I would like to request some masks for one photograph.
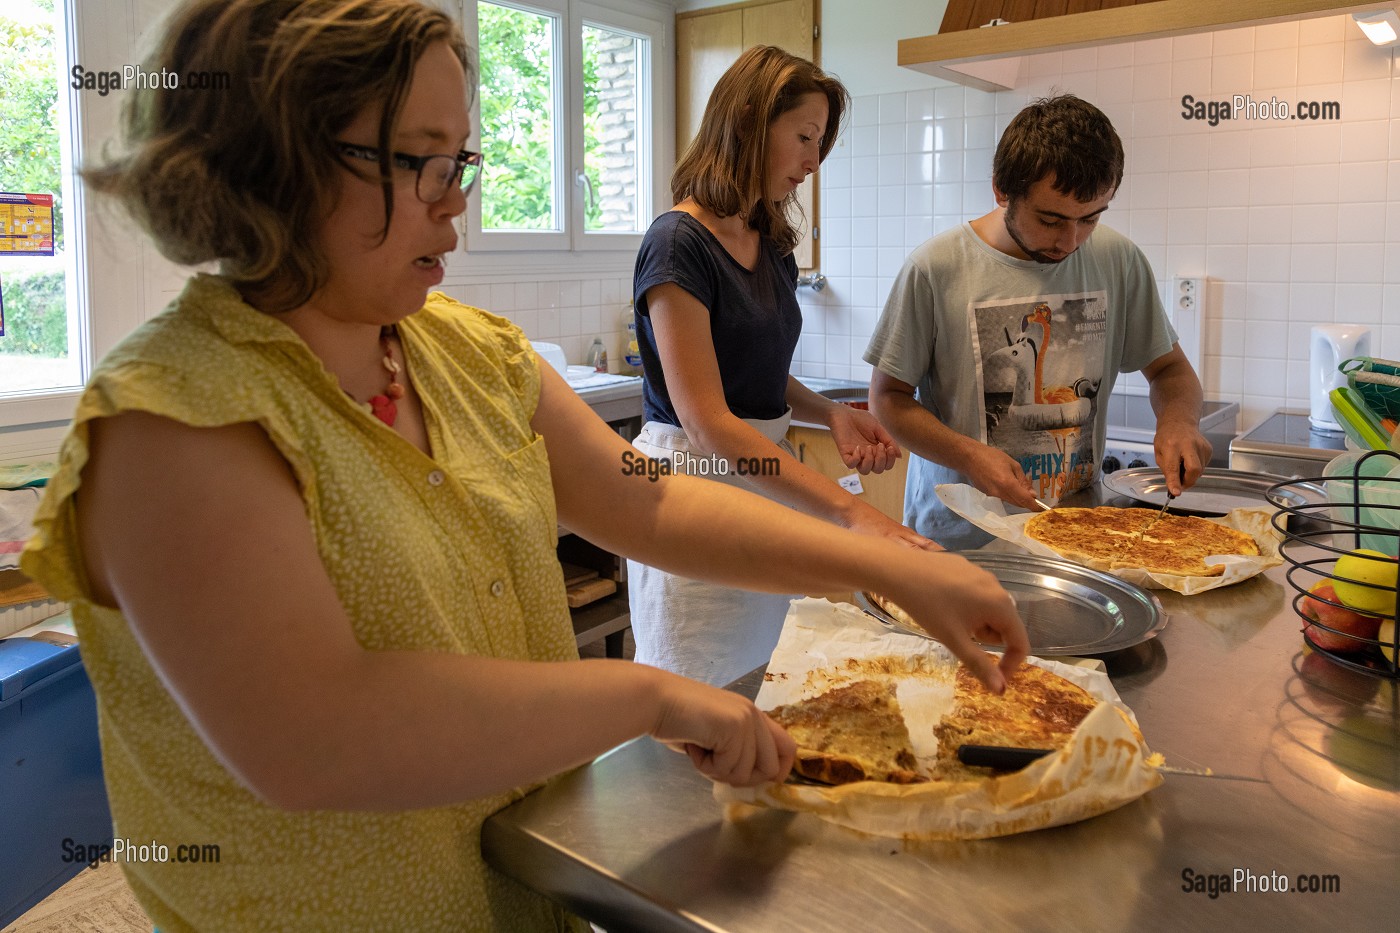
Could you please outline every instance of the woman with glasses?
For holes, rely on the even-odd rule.
[[[634,298],[645,381],[645,424],[634,445],[651,457],[671,460],[677,472],[700,472],[847,528],[917,547],[936,546],[798,460],[785,439],[792,418],[827,426],[846,466],[864,473],[882,473],[900,454],[896,443],[870,414],[822,398],[788,374],[803,321],[795,295],[797,268],[792,252],[800,237],[796,190],[833,148],[849,101],[845,86],[810,62],[775,47],[756,46],[745,52],[715,84],[695,139],[681,156],[671,182],[676,206],[654,222],[643,241],[634,276]],[[636,561],[629,563],[629,595],[637,659],[717,685],[727,684],[767,661],[778,640],[791,596],[749,592],[696,580]]]
[[[480,852],[481,821],[541,781],[642,733],[676,746],[712,779],[746,785],[783,778],[794,756],[791,739],[742,697],[622,660],[578,662],[555,545],[558,522],[628,555],[731,584],[796,589],[831,582],[883,589],[926,620],[994,686],[1024,650],[1025,634],[996,582],[956,558],[860,544],[807,521],[778,524],[774,505],[683,477],[638,484],[619,469],[627,447],[538,357],[510,323],[436,292],[480,158],[467,150],[472,67],[459,29],[437,9],[408,0],[193,0],[174,11],[149,67],[229,72],[235,85],[226,92],[143,90],[130,97],[119,156],[85,173],[87,184],[120,200],[168,257],[183,263],[218,263],[219,274],[196,275],[167,309],[133,333],[99,365],[81,399],[23,563],[26,571],[71,602],[99,707],[106,781],[118,836],[157,846],[218,846],[218,863],[129,862],[122,869],[160,930],[538,930],[587,927],[484,865]],[[1012,648],[1002,667],[969,640],[981,630],[1003,633]]]

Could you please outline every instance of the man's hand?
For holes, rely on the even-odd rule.
[[[1155,458],[1166,479],[1169,493],[1174,496],[1197,482],[1211,455],[1211,446],[1198,429],[1203,405],[1201,384],[1189,361],[1177,344],[1142,370],[1148,382],[1151,402],[1157,421],[1154,449]]]
[[[966,475],[977,489],[986,494],[1027,510],[1037,510],[1031,483],[1018,462],[1002,451],[986,445],[976,444],[969,455],[955,468]]]
[[[900,455],[898,444],[869,412],[838,404],[833,406],[827,421],[832,437],[845,465],[864,475],[873,473],[878,474],[892,467]]]
[[[1154,452],[1156,460],[1164,475],[1169,493],[1174,497],[1194,485],[1209,462],[1212,454],[1212,445],[1200,432],[1197,425],[1180,422],[1159,422],[1154,439]]]

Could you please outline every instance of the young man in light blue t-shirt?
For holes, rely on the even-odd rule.
[[[911,455],[905,499],[905,524],[951,548],[978,547],[990,538],[942,506],[933,491],[939,483],[966,483],[1016,506],[1034,510],[1036,497],[1051,502],[1095,483],[1104,446],[1105,404],[1119,372],[1143,371],[1158,421],[1154,451],[1173,494],[1195,483],[1211,457],[1211,446],[1197,429],[1202,407],[1202,387],[1164,312],[1148,261],[1134,243],[1098,222],[1116,193],[1123,174],[1123,147],[1109,119],[1093,105],[1068,94],[1032,103],[1013,119],[996,147],[992,181],[998,209],[924,242],[908,257],[893,286],[864,358],[875,367],[870,396],[872,411]]]

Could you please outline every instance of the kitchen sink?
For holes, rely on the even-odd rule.
[[[854,401],[865,402],[868,398],[869,392],[868,387],[853,386],[851,387],[836,387],[817,390],[817,394],[832,400],[843,402]]]
[[[798,376],[797,378],[804,386],[823,397],[837,401],[866,401],[869,393],[868,383],[854,380],[805,376]]]

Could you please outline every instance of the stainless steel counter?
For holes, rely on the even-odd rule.
[[[1159,592],[1171,622],[1158,639],[1105,659],[1116,689],[1135,711],[1150,746],[1173,764],[1261,778],[1264,784],[1178,776],[1126,807],[1074,825],[999,839],[960,843],[907,843],[858,835],[805,814],[766,811],[729,823],[686,758],[645,739],[627,744],[494,816],[484,826],[483,849],[489,862],[612,931],[684,931],[1027,930],[1394,930],[1400,910],[1400,706],[1397,684],[1349,672],[1317,656],[1303,657],[1284,566],[1242,584],[1195,597]],[[1222,892],[1212,876],[1251,872],[1257,891]],[[1326,892],[1260,892],[1260,883],[1297,885],[1339,888]],[[757,671],[735,686],[753,696],[761,680]]]
[[[643,411],[642,391],[643,385],[641,377],[632,377],[627,381],[599,387],[578,389],[577,394],[594,409],[601,418],[610,423],[634,418],[640,421]],[[639,422],[636,429],[640,429]]]

